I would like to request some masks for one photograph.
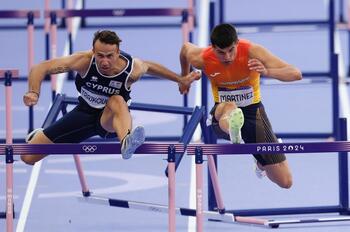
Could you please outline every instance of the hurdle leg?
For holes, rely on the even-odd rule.
[[[11,147],[7,147],[5,152],[6,170],[6,211],[0,214],[1,218],[6,218],[6,225],[7,231],[12,231],[13,229],[14,208],[13,193],[13,151]],[[13,142],[12,114],[12,79],[19,76],[19,70],[0,70],[0,78],[4,78],[5,91],[6,111],[6,144],[10,146]]]
[[[27,17],[28,19],[27,24],[28,44],[28,71],[29,69],[30,71],[34,64],[34,14],[31,12],[29,12]],[[29,124],[28,133],[29,133],[34,130],[34,113],[33,106],[30,106],[29,109]]]
[[[175,156],[176,152],[174,146],[169,146],[168,151],[168,202],[168,213],[169,227],[168,231],[171,232],[175,232],[176,228],[176,218],[175,197]]]
[[[235,216],[234,217],[235,222],[245,223],[259,225],[267,225],[267,224],[269,220],[265,219],[258,218],[252,217]]]
[[[203,159],[202,150],[199,146],[198,148],[197,146],[195,154],[196,172],[196,231],[198,232],[202,232],[203,230],[203,166]]]
[[[85,197],[89,197],[91,194],[88,188],[84,173],[83,174],[83,169],[81,164],[80,157],[77,155],[73,155],[76,168],[78,173],[79,179],[81,185],[82,191],[83,196]]]
[[[13,230],[13,213],[14,215],[13,206],[14,203],[13,198],[13,150],[11,146],[7,146],[5,151],[6,165],[6,231],[8,232],[12,232]]]
[[[51,55],[51,59],[56,58],[57,56],[57,21],[56,13],[54,13],[52,12],[50,16],[51,21],[50,28]],[[51,74],[51,79],[52,97],[52,101],[54,101],[57,91],[57,74]]]
[[[225,213],[225,209],[222,196],[220,186],[219,188],[219,183],[218,179],[217,172],[215,165],[214,159],[212,155],[208,155],[208,160],[209,172],[213,185],[213,187],[218,208],[218,212],[221,214],[223,214]]]

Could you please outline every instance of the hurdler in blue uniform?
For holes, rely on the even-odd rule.
[[[119,46],[121,41],[114,31],[103,30],[95,33],[93,41],[93,50],[80,52],[64,57],[42,62],[32,68],[29,75],[29,88],[23,97],[25,105],[30,106],[35,105],[39,99],[41,83],[46,74],[56,74],[71,71],[77,71],[76,86],[79,93],[79,104],[71,111],[47,128],[35,130],[27,136],[27,142],[31,144],[70,143],[79,143],[93,136],[98,135],[104,138],[111,137],[118,137],[122,144],[121,153],[124,159],[130,158],[138,146],[144,142],[145,137],[143,127],[139,126],[132,130],[132,119],[129,111],[131,86],[135,82],[145,73],[162,77],[178,83],[180,92],[184,94],[188,92],[191,83],[199,78],[199,74],[194,72],[182,77],[155,62],[145,61],[135,58],[124,52],[120,51]],[[24,162],[31,165],[42,159],[46,155],[24,154],[20,156]]]
[[[105,106],[109,98],[114,95],[118,95],[122,96],[125,102],[129,105],[131,100],[130,95],[131,90],[127,86],[127,81],[131,72],[133,68],[133,58],[128,54],[121,51],[120,54],[120,58],[125,60],[127,63],[125,68],[120,72],[114,75],[110,76],[103,75],[99,70],[94,57],[92,57],[90,65],[88,70],[86,74],[82,76],[78,73],[75,80],[76,87],[81,96],[79,97],[80,101],[83,100],[89,105],[94,108],[102,109]]]

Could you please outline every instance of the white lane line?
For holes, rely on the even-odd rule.
[[[35,190],[40,171],[42,165],[42,161],[39,161],[34,165],[25,196],[20,214],[17,225],[16,232],[23,232],[25,227],[26,222],[28,215],[32,200],[34,191]],[[73,27],[72,31],[73,41],[75,37],[81,20],[77,17],[76,17],[72,19],[73,23]],[[57,79],[57,93],[61,92],[64,79],[65,78],[60,78],[60,74]],[[64,56],[69,54],[68,44],[68,41],[66,41],[65,46],[63,57]],[[75,10],[76,9],[81,9],[82,7],[82,1],[80,0],[76,2]]]
[[[26,193],[24,198],[22,207],[20,211],[20,215],[18,221],[16,229],[16,232],[23,232],[25,227],[25,225],[28,215],[32,200],[32,199],[37,182],[41,167],[42,163],[42,161],[38,161],[34,166],[32,170],[27,189]]]
[[[346,70],[344,62],[344,58],[343,53],[341,47],[341,43],[340,36],[338,31],[336,31],[335,36],[335,52],[338,53],[339,69],[339,94],[340,106],[341,110],[340,117],[345,117],[348,121],[350,117],[350,111],[349,104],[350,106],[348,88],[346,84]],[[350,138],[350,131],[348,128],[347,131],[347,137]],[[348,122],[348,127],[350,126]]]

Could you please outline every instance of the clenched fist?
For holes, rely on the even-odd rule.
[[[28,92],[24,94],[23,99],[24,104],[27,106],[32,106],[37,104],[39,97],[39,93],[32,91],[28,91]]]

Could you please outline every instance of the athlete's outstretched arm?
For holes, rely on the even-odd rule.
[[[135,59],[134,70],[133,76],[132,74],[131,77],[131,81],[134,82],[138,80],[141,76],[147,73],[155,76],[164,78],[175,82],[179,84],[180,86],[180,92],[185,95],[188,91],[192,82],[199,79],[201,75],[197,72],[192,72],[184,76],[181,76],[170,70],[164,66],[158,63],[150,61],[143,61],[139,59]]]
[[[261,45],[253,44],[249,51],[250,61],[249,59],[248,65],[250,69],[259,72],[261,75],[271,77],[277,79],[281,81],[293,81],[302,79],[302,75],[300,70],[292,65],[289,64],[273,54]]]
[[[34,105],[37,103],[40,93],[41,84],[46,75],[63,73],[70,71],[76,71],[81,72],[85,68],[82,64],[88,61],[90,52],[80,52],[72,55],[54,59],[42,62],[32,67],[29,74],[28,79],[28,92],[24,93],[23,100],[25,105],[30,106]]]

